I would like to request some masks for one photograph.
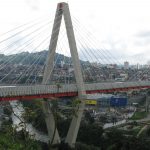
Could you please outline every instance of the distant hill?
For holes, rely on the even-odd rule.
[[[44,65],[45,62],[48,55],[48,51],[47,50],[43,50],[43,51],[33,53],[25,52],[20,53],[11,55],[8,55],[0,54],[0,64],[4,63],[13,64],[18,64],[27,65],[31,64],[35,62],[39,64],[40,65]],[[69,63],[70,65],[71,58],[63,55],[61,54],[56,53],[55,56],[55,60],[57,60],[57,64],[60,64],[62,60],[63,61],[66,63]],[[36,59],[39,58],[38,60]]]
[[[10,64],[16,64],[29,65],[34,63],[35,61],[35,64],[44,65],[46,61],[48,54],[48,50],[43,50],[43,51],[31,53],[27,52],[24,52],[16,54],[8,55],[0,54],[0,64],[4,63],[5,65],[5,63]],[[63,61],[67,64],[70,64],[72,59],[70,58],[72,57],[68,57],[61,54],[56,53],[54,59],[58,61],[56,61],[57,63],[55,64],[61,64],[61,61]],[[80,59],[80,63],[83,64],[89,65],[88,64],[90,63],[87,61],[81,61]],[[38,58],[40,59],[37,59]]]

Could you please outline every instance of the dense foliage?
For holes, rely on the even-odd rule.
[[[13,129],[10,123],[10,122],[5,121],[5,123],[4,121],[1,127],[0,134],[0,150],[42,150],[42,145],[36,141],[30,139],[30,138],[27,132],[26,132],[22,130],[18,132]]]
[[[43,112],[42,109],[41,101],[40,100],[36,100],[34,101],[22,101],[23,105],[25,109],[24,119],[28,122],[32,123],[34,127],[40,131],[42,131],[46,133],[47,133],[47,128],[45,122],[45,117]]]

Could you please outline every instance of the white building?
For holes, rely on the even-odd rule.
[[[124,64],[124,69],[129,69],[129,62],[125,61]]]

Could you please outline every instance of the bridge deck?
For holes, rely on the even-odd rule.
[[[58,89],[57,85],[44,85],[26,86],[1,86],[0,89],[0,100],[7,100],[24,99],[43,98],[56,97],[73,96],[77,96],[78,94],[76,84],[71,84],[69,85],[61,85],[60,89],[59,87]],[[86,93],[88,94],[97,93],[103,93],[117,91],[126,91],[132,89],[150,88],[150,82],[148,81],[142,81],[140,82],[121,82],[105,83],[101,83],[85,84]]]

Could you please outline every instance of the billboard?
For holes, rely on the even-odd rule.
[[[123,107],[125,107],[127,104],[127,98],[117,97],[111,97],[110,102],[110,106]]]
[[[85,104],[90,105],[96,105],[97,104],[97,100],[85,100]]]

